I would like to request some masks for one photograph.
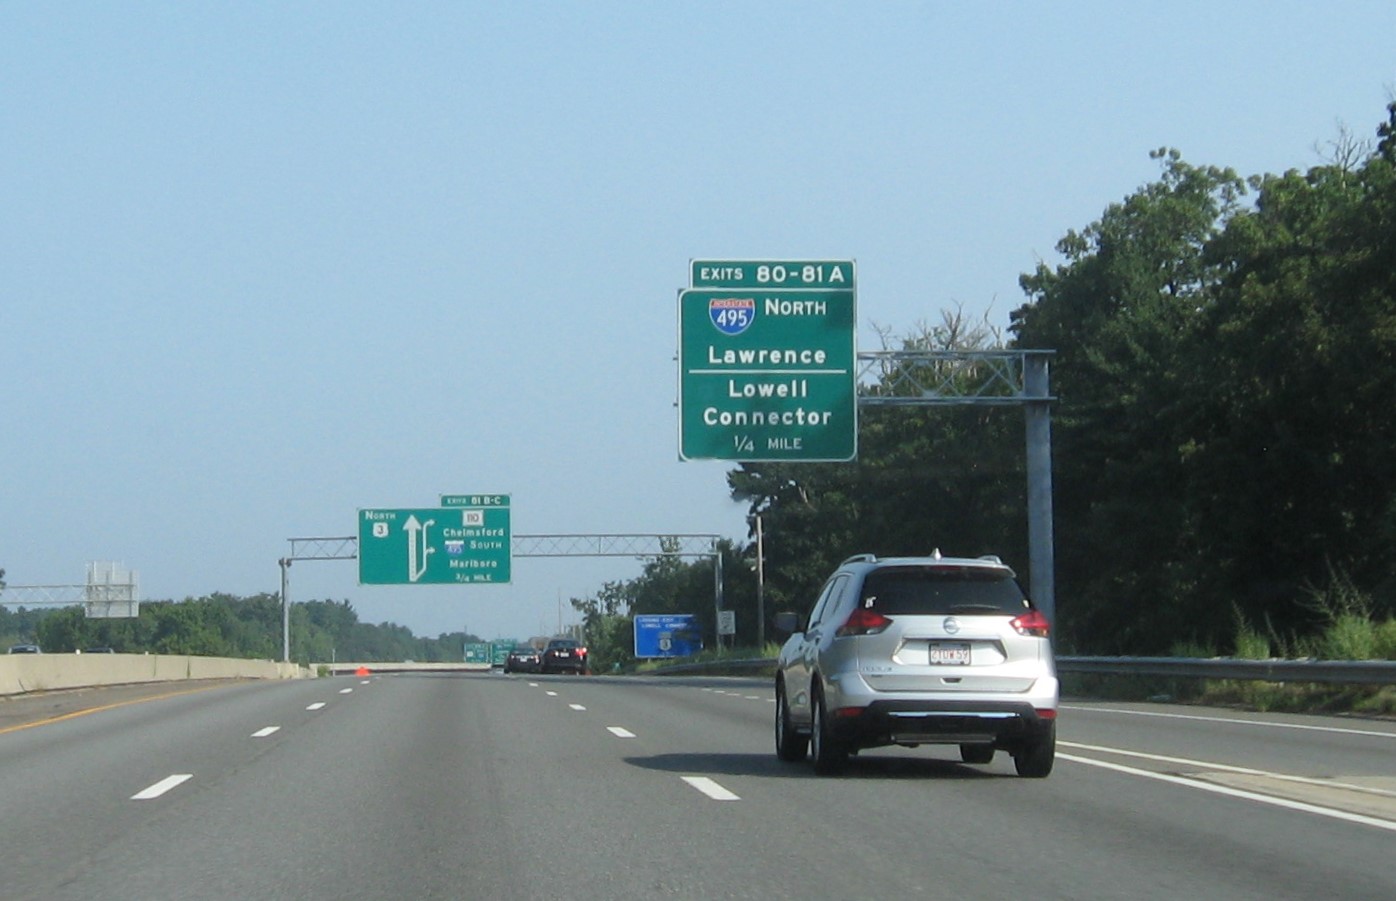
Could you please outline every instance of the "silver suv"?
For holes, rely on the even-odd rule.
[[[1046,777],[1054,765],[1058,687],[1047,619],[1026,598],[1012,570],[995,557],[943,558],[938,552],[928,557],[879,558],[864,554],[847,559],[825,583],[803,631],[792,634],[780,652],[775,679],[777,756],[784,761],[802,761],[811,751],[816,772],[826,775],[841,770],[849,754],[865,748],[893,745],[956,744],[965,763],[988,764],[998,749],[1011,753],[1019,776]],[[779,614],[776,625],[787,632],[799,628],[794,614]]]

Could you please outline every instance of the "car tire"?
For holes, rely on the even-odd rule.
[[[995,749],[993,745],[983,744],[961,744],[959,748],[962,761],[968,764],[990,764],[995,756]]]
[[[791,719],[784,683],[780,680],[776,686],[776,705],[775,728],[776,754],[779,759],[786,762],[801,762],[806,758],[810,741],[809,736],[803,735],[797,732]]]
[[[1055,756],[1055,723],[1049,723],[1046,730],[1038,736],[1023,744],[1014,755],[1015,770],[1019,776],[1033,778],[1044,778],[1052,772]]]
[[[820,775],[834,775],[842,772],[846,766],[848,758],[848,748],[835,736],[829,723],[822,693],[817,691],[812,706],[813,714],[810,744],[815,772]]]

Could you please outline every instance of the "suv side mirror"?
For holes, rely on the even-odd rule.
[[[788,635],[794,634],[801,631],[800,617],[794,612],[787,611],[775,614],[774,621],[775,629]]]

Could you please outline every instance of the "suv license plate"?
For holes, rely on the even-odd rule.
[[[970,665],[970,644],[966,642],[931,642],[929,646],[929,662],[933,665]]]

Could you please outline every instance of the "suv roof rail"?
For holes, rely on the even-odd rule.
[[[839,566],[847,565],[851,563],[862,562],[876,562],[876,555],[869,553],[864,553],[851,556],[843,561]]]
[[[994,554],[986,554],[980,556],[979,559],[995,564],[1002,564],[1003,562],[999,556]]]

